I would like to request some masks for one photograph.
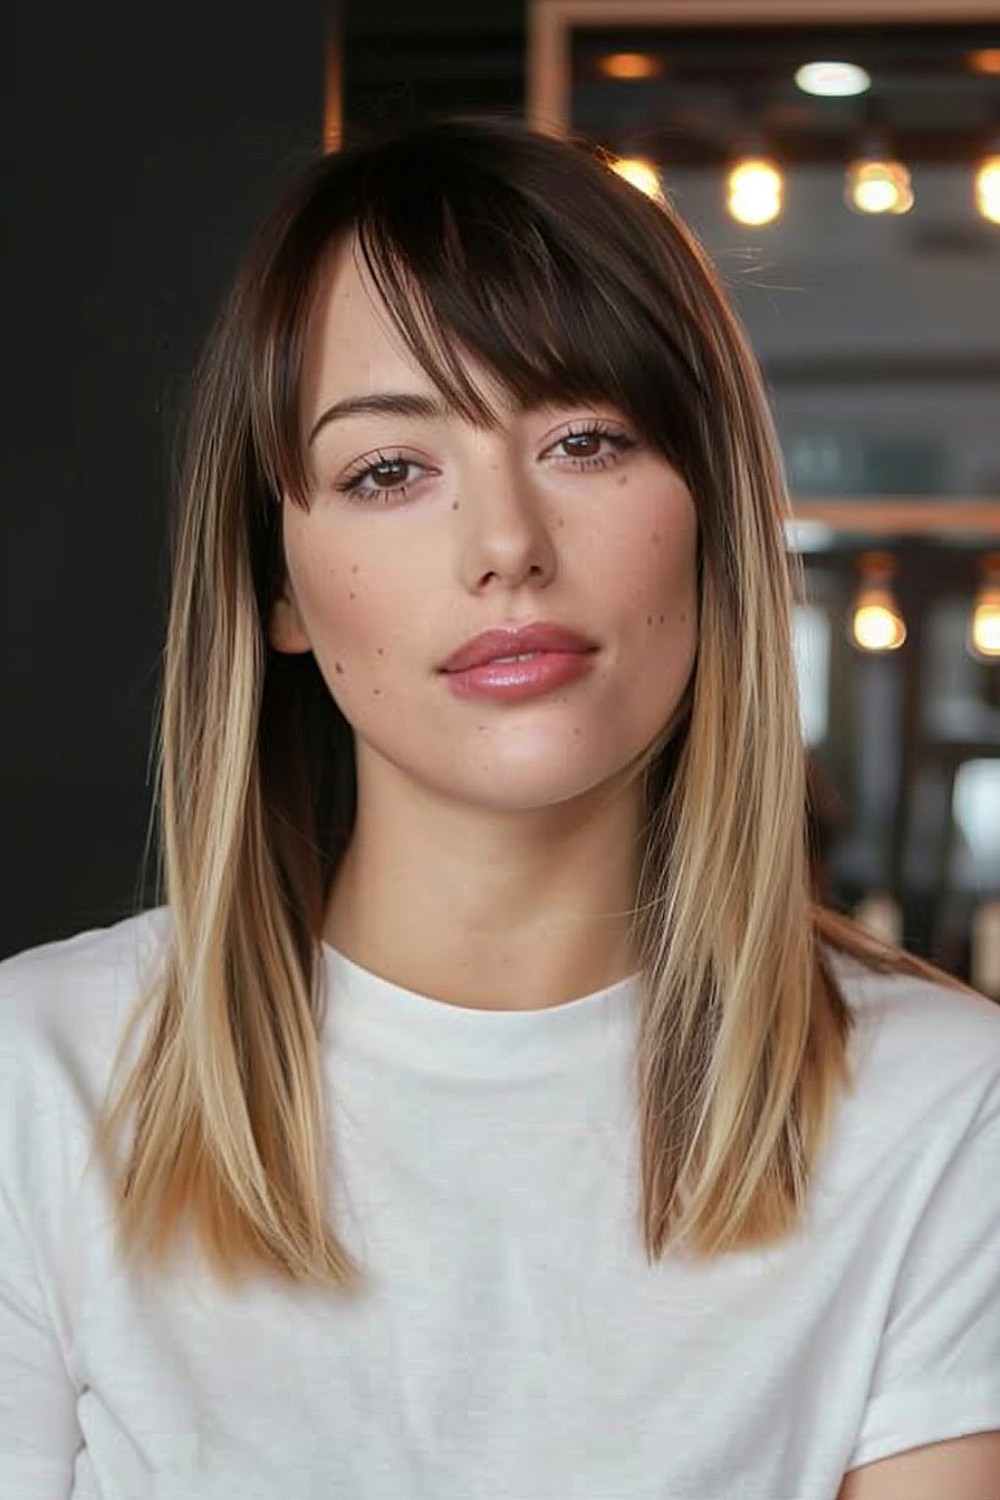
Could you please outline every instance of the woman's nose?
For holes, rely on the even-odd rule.
[[[469,588],[480,588],[494,578],[512,589],[534,575],[538,584],[546,581],[554,573],[556,557],[550,530],[553,523],[540,492],[515,455],[492,452],[467,465],[460,505],[461,565],[464,581]]]

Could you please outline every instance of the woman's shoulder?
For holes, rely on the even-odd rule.
[[[0,1063],[8,1076],[44,1059],[72,1070],[87,1069],[88,1060],[102,1072],[119,1040],[121,1029],[134,1004],[152,982],[165,954],[169,931],[169,914],[164,906],[135,914],[106,927],[84,930],[69,937],[32,947],[0,962]]]

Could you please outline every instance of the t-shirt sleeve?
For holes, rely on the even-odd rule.
[[[1000,1428],[1000,1066],[980,1108],[951,1155],[922,1212],[904,1256],[878,1350],[866,1408],[848,1469],[918,1446]]]
[[[71,1495],[75,1457],[83,1442],[76,1414],[76,1395],[43,1288],[29,1214],[30,1194],[44,1195],[44,1184],[32,1183],[33,1163],[26,1142],[26,1112],[34,1114],[34,1127],[39,1128],[44,1110],[40,1100],[33,1100],[30,1072],[25,1066],[24,1049],[16,1044],[0,985],[0,1500],[66,1500]]]

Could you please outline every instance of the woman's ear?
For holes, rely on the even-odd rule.
[[[271,646],[277,651],[284,654],[299,654],[309,652],[312,648],[287,579],[273,600],[268,629],[268,639]]]

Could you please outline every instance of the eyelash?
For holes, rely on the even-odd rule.
[[[405,495],[415,481],[387,488],[363,486],[362,481],[382,465],[402,463],[413,469],[425,467],[399,453],[379,451],[373,461],[349,475],[335,487],[339,493],[355,497],[357,503],[369,503],[384,504]],[[562,435],[546,452],[573,438],[588,436],[604,439],[610,444],[614,452],[576,458],[570,454],[562,455],[562,461],[570,463],[579,471],[591,471],[604,469],[619,461],[623,454],[636,446],[635,440],[620,431],[601,422],[590,422],[573,428]]]

